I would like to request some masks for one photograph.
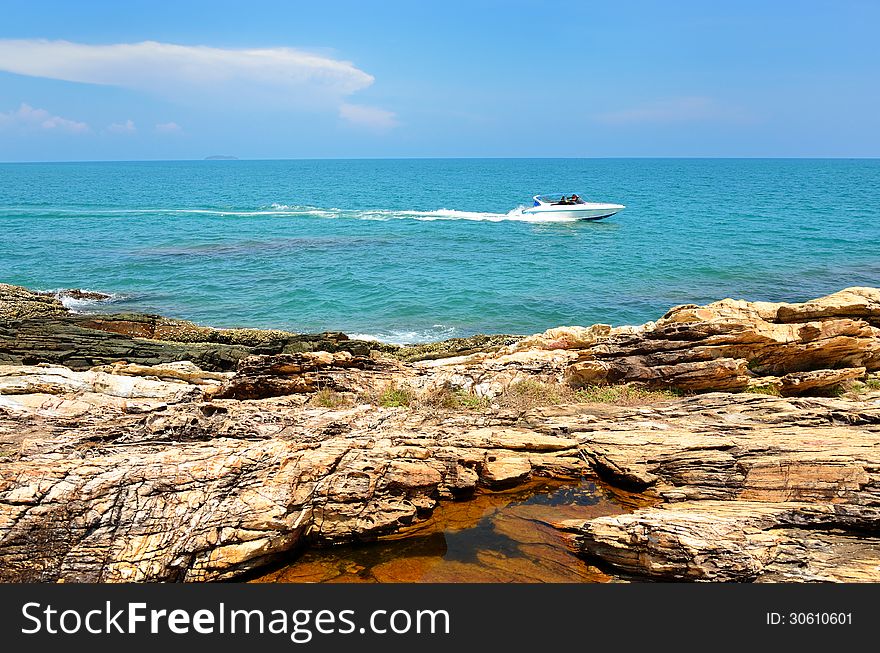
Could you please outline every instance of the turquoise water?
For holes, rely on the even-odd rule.
[[[532,333],[562,324],[639,323],[656,318],[672,305],[731,297],[770,300],[804,300],[851,285],[880,285],[880,160],[722,160],[645,159],[469,160],[343,160],[0,164],[0,281],[44,289],[78,287],[115,293],[113,302],[74,309],[152,311],[218,326],[278,327],[299,331],[340,330],[396,342],[419,341],[484,332]],[[533,193],[576,190],[588,199],[626,204],[626,211],[602,222],[537,223],[524,221],[514,208],[529,204]]]

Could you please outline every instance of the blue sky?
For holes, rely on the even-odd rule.
[[[510,1],[240,2],[49,2],[0,0],[0,161],[199,158],[218,153],[250,158],[386,157],[827,156],[880,157],[880,50],[876,43],[880,1],[683,2],[669,1],[564,2]]]

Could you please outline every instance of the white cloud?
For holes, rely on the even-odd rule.
[[[107,131],[112,133],[119,134],[128,134],[135,133],[137,129],[133,121],[129,119],[124,122],[126,123],[114,123],[108,126]]]
[[[86,123],[53,115],[47,110],[33,107],[23,102],[18,109],[0,114],[0,128],[9,127],[30,130],[40,130],[73,133],[84,133],[91,130]]]
[[[594,116],[595,120],[602,123],[615,125],[662,123],[680,123],[710,121],[741,122],[747,118],[743,111],[735,107],[724,107],[711,98],[694,96],[668,99],[651,102],[640,107],[618,110]]]
[[[343,103],[340,107],[339,114],[341,118],[353,124],[379,130],[386,130],[392,128],[398,124],[395,113],[390,111],[375,107],[347,103]]]
[[[183,131],[181,126],[174,122],[169,122],[165,123],[160,123],[155,125],[155,132],[163,134],[170,134],[179,133]]]
[[[106,45],[79,44],[65,41],[0,39],[0,70],[17,74],[76,82],[114,86],[150,92],[172,97],[204,100],[207,94],[242,99],[255,92],[262,100],[268,97],[281,104],[308,104],[318,99],[340,102],[342,98],[371,85],[375,79],[351,63],[290,48],[236,49],[171,44],[152,41]]]

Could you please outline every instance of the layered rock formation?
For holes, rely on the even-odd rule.
[[[0,283],[0,364],[23,364],[52,363],[78,370],[121,361],[151,365],[187,360],[206,370],[221,371],[233,370],[241,358],[256,354],[273,354],[315,351],[348,351],[360,355],[367,355],[371,348],[383,349],[382,345],[350,339],[343,333],[297,334],[274,330],[242,329],[217,329],[155,315],[135,314],[95,315],[75,313],[67,310],[57,296]],[[61,291],[59,297],[74,291]]]
[[[691,305],[675,307],[659,320],[636,327],[560,327],[521,340],[497,352],[421,364],[446,371],[446,382],[492,396],[524,376],[538,375],[579,387],[600,384],[633,383],[695,392],[718,391],[739,391],[753,387],[770,388],[784,395],[812,394],[831,390],[844,381],[862,377],[868,372],[880,370],[880,289],[852,288],[804,304],[778,304],[725,300],[702,307]]]
[[[617,418],[614,426],[588,421],[579,425],[568,414],[563,420],[568,435],[576,438],[592,467],[610,481],[658,498],[662,503],[624,516],[561,525],[576,534],[577,549],[629,573],[669,580],[880,580],[880,391],[864,394],[863,400],[815,398],[782,399],[758,395],[710,394],[639,410],[636,424]]]
[[[401,528],[432,509],[440,499],[470,495],[480,483],[496,487],[523,480],[531,474],[575,475],[586,469],[573,438],[517,428],[515,417],[500,415],[471,416],[430,423],[408,411],[364,405],[338,410],[304,408],[302,402],[284,398],[255,401],[193,401],[190,392],[202,392],[203,385],[153,380],[139,392],[131,392],[130,376],[118,376],[121,388],[106,382],[102,395],[89,393],[92,372],[71,373],[87,389],[80,395],[44,381],[30,383],[33,394],[4,395],[0,411],[0,440],[3,448],[0,475],[0,580],[124,581],[129,580],[213,580],[235,575],[262,564],[269,556],[308,542],[360,540]],[[36,371],[11,368],[19,378]],[[36,368],[44,378],[53,368]]]
[[[71,315],[55,298],[0,285],[0,362],[0,420],[0,581],[212,580],[236,577],[298,547],[373,538],[418,522],[439,503],[517,485],[536,475],[570,478],[590,474],[615,487],[639,493],[631,512],[580,521],[550,520],[586,559],[624,576],[706,581],[880,580],[880,379],[880,290],[853,288],[806,304],[767,304],[725,300],[705,307],[679,306],[656,322],[637,327],[565,327],[510,343],[508,338],[482,340],[490,350],[456,356],[480,340],[443,347],[404,350],[346,340],[343,334],[312,336],[244,330],[219,330],[148,316]],[[502,410],[496,400],[524,381],[546,388],[616,382],[711,392],[637,407],[578,403],[584,398],[569,388],[569,405]],[[390,391],[416,398],[443,390],[484,398],[470,411],[384,398]],[[329,391],[333,402],[315,401]]]

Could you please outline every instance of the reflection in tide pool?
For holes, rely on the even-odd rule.
[[[575,483],[543,479],[509,491],[481,494],[470,500],[441,504],[427,520],[373,543],[308,550],[286,565],[257,578],[253,582],[405,582],[607,582],[615,579],[572,554],[563,534],[551,525],[567,519],[583,519],[626,512],[629,508],[607,490],[585,479]]]

